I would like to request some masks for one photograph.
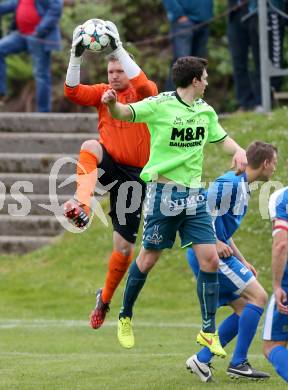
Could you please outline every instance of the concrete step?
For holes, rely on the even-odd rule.
[[[0,113],[0,132],[21,132],[25,133],[29,132],[58,133],[95,133],[97,128],[98,116],[97,114],[83,114],[71,113],[67,114],[61,113],[4,113]]]
[[[78,154],[69,154],[69,155],[50,153],[0,153],[0,171],[1,173],[5,172],[10,173],[14,172],[23,173],[50,173],[52,167],[56,161],[60,160],[59,164],[62,160],[63,164],[61,170],[61,174],[71,174],[76,172],[76,166]],[[73,159],[74,163],[70,161]]]
[[[99,135],[88,133],[80,133],[76,134],[72,133],[31,133],[16,133],[0,132],[0,153],[8,153],[6,152],[14,153],[26,151],[24,153],[50,153],[50,152],[62,154],[78,154],[81,146],[83,142],[89,139],[97,139]]]
[[[62,210],[58,209],[56,215],[60,216],[64,213],[62,209],[63,205],[67,200],[71,199],[71,195],[64,195],[54,196],[45,195],[25,194],[25,200],[22,194],[14,195],[13,197],[9,194],[5,195],[1,194],[0,197],[0,215],[6,215],[4,214],[15,215],[42,215],[40,216],[48,215],[50,216],[55,215],[55,213],[39,205],[50,205],[53,201],[61,207]]]
[[[7,253],[5,254],[18,253],[23,254],[37,249],[45,245],[48,245],[52,243],[57,239],[53,237],[44,236],[40,237],[26,236],[0,236],[0,253]]]
[[[0,253],[24,253],[52,243],[56,236],[64,231],[64,226],[68,231],[71,226],[62,215],[62,206],[65,201],[73,196],[76,188],[75,181],[62,188],[58,187],[68,176],[75,173],[80,146],[86,139],[97,139],[97,114],[21,113],[0,113],[0,215],[1,220],[0,229]],[[52,212],[39,205],[51,205],[51,201],[56,211]],[[56,192],[52,194],[51,187],[49,195],[49,180],[54,182]],[[19,186],[23,181],[24,188]],[[18,184],[18,192],[14,186]]]
[[[4,193],[3,188],[3,184],[6,189],[6,194],[10,194],[12,195],[20,191],[23,194],[49,194],[54,196],[57,195],[68,195],[73,196],[75,192],[76,188],[76,183],[74,182],[71,183],[62,188],[58,188],[69,176],[60,174],[56,176],[54,175],[42,174],[38,173],[34,174],[16,173],[0,173],[0,189],[1,193]],[[53,190],[53,184],[55,187]]]
[[[16,236],[47,237],[51,237],[55,236],[59,234],[63,231],[63,228],[56,218],[57,217],[51,216],[35,216],[31,215],[20,217],[13,216],[7,215],[1,215],[0,236]]]

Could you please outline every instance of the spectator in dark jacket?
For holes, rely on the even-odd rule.
[[[7,91],[6,72],[6,68],[5,59],[7,55],[23,52],[27,52],[31,55],[33,67],[33,72],[36,83],[36,101],[37,111],[42,112],[49,112],[51,109],[51,72],[50,68],[51,62],[51,51],[54,49],[59,50],[61,41],[59,23],[60,18],[63,6],[63,0],[10,0],[0,3],[0,16],[9,13],[14,13],[14,20],[11,33],[0,39],[0,96],[5,96]]]
[[[209,33],[209,29],[208,24],[197,29],[197,25],[207,21],[212,18],[213,8],[213,0],[162,0],[167,13],[167,16],[171,26],[173,57],[173,64],[179,57],[186,56],[195,56],[205,58],[207,57],[207,45]],[[170,75],[166,85],[167,90],[174,89]]]
[[[228,36],[229,48],[232,59],[234,83],[236,91],[236,96],[240,111],[241,110],[252,110],[261,105],[260,71],[259,46],[258,28],[257,19],[255,22],[255,12],[253,16],[250,8],[251,16],[247,19],[246,19],[248,12],[248,3],[241,4],[241,0],[228,0],[228,5],[229,9],[238,5],[241,6],[229,14],[228,19]],[[250,47],[253,55],[253,71],[249,70],[248,59],[249,51]]]
[[[236,92],[236,96],[240,110],[254,110],[259,113],[263,111],[261,96],[260,71],[260,56],[257,0],[249,0],[247,3],[242,0],[228,0],[228,6],[230,9],[236,6],[240,6],[228,15],[228,35],[229,47],[232,59],[234,81]],[[274,8],[268,7],[269,39],[269,49],[270,59],[273,65],[277,68],[283,67],[283,46],[285,19],[275,11],[277,10],[284,11],[286,0],[271,0],[270,4]],[[274,89],[279,90],[281,83],[281,78],[271,78],[271,84]],[[253,69],[250,68],[248,59],[249,49],[251,49],[253,58]]]

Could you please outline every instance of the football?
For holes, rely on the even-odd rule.
[[[86,49],[95,52],[99,52],[106,49],[110,43],[110,37],[106,33],[106,28],[104,22],[99,19],[91,19],[82,24],[82,33],[81,31],[82,38],[81,45]]]

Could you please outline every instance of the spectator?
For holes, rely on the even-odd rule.
[[[63,0],[9,0],[0,3],[0,16],[9,13],[14,13],[14,20],[11,27],[11,32],[0,40],[0,94],[2,98],[6,95],[7,90],[6,71],[5,57],[11,54],[23,52],[27,52],[31,55],[33,67],[33,72],[36,83],[36,101],[37,111],[42,112],[49,112],[51,109],[51,72],[50,68],[51,62],[51,51],[54,49],[59,50],[61,41],[59,25],[59,21],[63,6]]]
[[[197,25],[207,21],[212,18],[213,4],[213,0],[162,0],[167,13],[167,16],[171,26],[173,57],[173,64],[179,57],[188,56],[192,56],[204,58],[207,58],[207,45],[209,33],[209,29],[208,24],[197,29]],[[166,83],[166,90],[175,90],[170,73]]]
[[[236,96],[239,106],[239,110],[260,110],[261,104],[260,68],[258,29],[257,18],[257,14],[255,10],[249,9],[251,13],[249,19],[247,19],[248,8],[248,4],[242,0],[228,0],[228,9],[239,6],[228,15],[228,40],[230,53],[232,58],[233,74],[236,92]],[[254,63],[254,77],[252,77],[248,64],[248,56],[250,47],[251,47]],[[254,83],[251,82],[253,78]]]
[[[239,6],[228,15],[228,34],[229,48],[231,53],[236,94],[240,110],[254,110],[260,112],[262,111],[261,89],[259,36],[257,0],[251,0],[247,1],[239,0],[228,0],[228,4],[229,8]],[[269,55],[272,63],[275,67],[279,68],[283,67],[283,47],[285,20],[281,15],[277,13],[277,10],[284,11],[286,0],[271,0],[268,14],[269,32]],[[279,90],[282,82],[281,77],[274,77],[271,80],[272,89]],[[254,67],[253,72],[250,72],[248,62],[249,47],[251,48],[253,57]]]

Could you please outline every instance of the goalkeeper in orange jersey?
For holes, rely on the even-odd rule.
[[[117,93],[118,100],[123,103],[130,103],[139,101],[146,97],[157,94],[157,86],[147,78],[145,74],[124,49],[120,40],[116,26],[111,22],[105,22],[110,39],[112,52],[108,59],[108,84],[104,83],[91,85],[84,85],[80,83],[80,67],[84,50],[81,44],[80,25],[74,30],[71,54],[64,87],[65,96],[75,103],[85,106],[92,106],[97,109],[99,117],[98,124],[99,140],[91,139],[84,142],[81,147],[77,168],[77,188],[75,198],[65,203],[64,208],[64,215],[79,228],[85,227],[89,221],[91,199],[98,179],[102,186],[110,186],[110,215],[113,226],[113,249],[109,259],[108,271],[104,287],[96,291],[96,306],[90,316],[90,324],[92,328],[97,329],[103,324],[112,296],[128,268],[133,256],[133,251],[140,222],[142,205],[145,193],[145,184],[140,178],[140,173],[143,167],[147,163],[149,156],[150,135],[145,124],[141,123],[128,123],[121,120],[113,119],[108,113],[106,105],[101,102],[102,94],[112,87]],[[138,207],[131,207],[133,194],[129,185],[130,181],[138,191]],[[119,220],[117,211],[121,202],[127,212],[125,222]],[[99,167],[104,174],[98,175]],[[121,191],[125,187],[127,191]]]

